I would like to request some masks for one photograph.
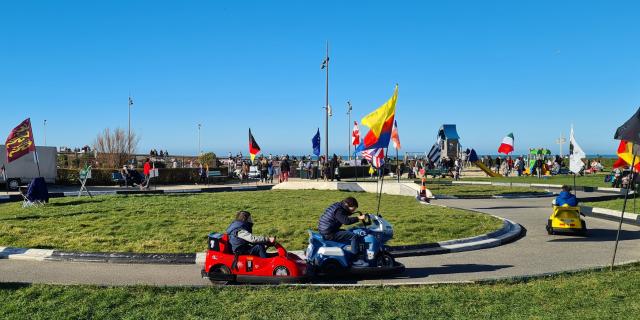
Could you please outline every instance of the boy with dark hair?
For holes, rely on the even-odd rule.
[[[353,255],[358,254],[357,237],[354,233],[340,229],[344,225],[349,225],[354,224],[365,219],[364,215],[360,213],[357,217],[349,217],[355,213],[358,207],[358,203],[356,199],[352,197],[348,197],[340,202],[336,202],[326,209],[323,215],[320,217],[318,225],[318,230],[325,240],[333,241],[347,244],[351,244],[352,251]],[[361,259],[353,263],[354,265],[365,264]]]
[[[245,211],[239,211],[236,216],[235,220],[230,224],[226,231],[229,237],[229,242],[231,245],[232,251],[236,254],[248,254],[258,256],[262,258],[266,258],[266,244],[271,244],[275,243],[275,237],[271,236],[258,236],[252,234],[253,221],[249,212]]]

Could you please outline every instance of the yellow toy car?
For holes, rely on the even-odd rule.
[[[587,234],[586,222],[581,217],[580,206],[572,207],[567,205],[559,206],[554,205],[552,214],[548,220],[546,227],[547,233],[550,235],[561,233],[571,233],[586,236]]]

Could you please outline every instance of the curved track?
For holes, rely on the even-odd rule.
[[[549,197],[524,199],[442,200],[435,202],[448,206],[475,210],[507,218],[520,224],[528,230],[526,236],[515,242],[495,248],[467,252],[403,258],[398,259],[408,267],[401,277],[380,279],[338,280],[336,284],[405,284],[454,282],[488,280],[559,272],[606,265],[610,263],[617,227],[616,222],[591,218],[586,218],[590,234],[588,238],[547,235],[544,226],[551,210]],[[10,260],[0,260],[0,282],[15,282],[65,284],[126,285],[163,285],[192,286],[209,285],[208,281],[200,278],[200,265],[147,265],[65,262],[41,262]],[[618,251],[617,263],[640,260],[640,227],[623,224],[623,234]]]

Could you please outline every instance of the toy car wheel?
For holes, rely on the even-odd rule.
[[[273,274],[275,276],[283,276],[285,277],[290,275],[289,269],[284,266],[279,266],[274,269]]]
[[[332,259],[328,260],[323,263],[321,268],[321,272],[329,276],[336,276],[342,273],[343,269],[342,265],[337,261]]]
[[[212,267],[209,272],[212,275],[221,274],[219,275],[224,275],[231,274],[230,270],[227,266],[223,265],[218,265]],[[226,281],[211,279],[211,283],[220,285],[224,285],[229,283],[229,281]]]
[[[381,252],[376,259],[376,265],[379,267],[392,267],[395,265],[395,261],[393,257],[389,253],[385,252]]]
[[[553,230],[551,226],[551,220],[548,220],[548,222],[546,226],[546,230],[549,235],[553,235],[554,234]]]

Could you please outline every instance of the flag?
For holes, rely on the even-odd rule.
[[[395,149],[398,150],[401,148],[397,126],[397,121],[394,120],[394,122],[391,134],[391,139],[393,143]]]
[[[354,126],[352,132],[352,145],[357,146],[360,144],[360,136],[359,129],[357,121],[354,121]]]
[[[317,132],[312,139],[312,141],[313,151],[314,155],[319,156],[321,151],[320,149],[321,141],[320,133],[318,128]]]
[[[255,140],[251,132],[251,129],[249,129],[249,152],[251,157],[251,161],[253,162],[255,158],[256,154],[257,154],[260,152],[260,148],[256,141]]]
[[[393,95],[389,100],[377,109],[361,119],[361,123],[370,128],[364,139],[364,149],[387,148],[390,140],[393,123],[394,122],[395,110],[398,92],[398,86],[396,85]]]
[[[634,144],[625,140],[621,140],[617,151],[618,159],[614,164],[613,167],[616,168],[627,166],[630,166],[633,161],[635,170],[635,171],[640,172],[640,157],[636,156],[635,162],[633,156],[633,150]]]
[[[640,146],[640,135],[638,134],[640,131],[640,107],[633,116],[629,119],[621,126],[617,129],[613,139],[624,140],[635,144]]]
[[[440,160],[441,156],[441,149],[438,143],[435,143],[430,150],[427,156],[427,157],[431,162],[436,163]]]
[[[367,149],[363,151],[362,152],[362,157],[367,160],[370,161],[373,167],[378,168],[382,167],[384,164],[384,149],[382,148],[377,148],[375,149]]]
[[[498,149],[498,153],[501,153],[508,154],[514,151],[514,136],[512,132],[505,137],[503,139],[501,144]]]
[[[35,143],[33,138],[32,129],[30,121],[30,118],[28,118],[12,130],[5,143],[7,158],[7,162],[9,163],[16,160],[32,151],[35,151]]]
[[[570,146],[569,144],[570,159],[569,170],[575,174],[579,174],[584,166],[584,164],[581,159],[586,158],[586,155],[581,148],[577,143],[574,136],[574,131],[572,125],[570,133]]]

